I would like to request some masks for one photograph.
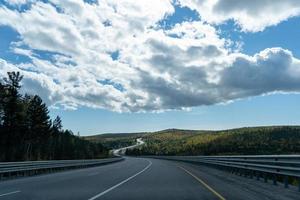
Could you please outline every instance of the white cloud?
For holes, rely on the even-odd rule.
[[[217,103],[224,103],[236,99],[277,92],[300,92],[300,69],[299,60],[294,57],[291,52],[280,48],[273,48],[267,49],[253,56],[248,56],[243,54],[230,51],[226,48],[226,40],[219,38],[212,27],[198,22],[188,22],[177,26],[172,30],[166,32],[181,35],[186,32],[182,38],[170,37],[166,34],[156,32],[148,35],[149,37],[142,47],[147,52],[142,57],[135,55],[133,56],[140,58],[138,65],[142,67],[139,75],[140,79],[134,83],[136,87],[148,92],[148,104],[156,108],[170,109],[204,105],[209,105]],[[191,34],[190,27],[195,27],[195,32]]]
[[[13,27],[20,35],[20,41],[14,43],[11,47],[15,53],[29,57],[32,62],[14,65],[0,59],[0,76],[4,76],[6,71],[19,70],[25,75],[24,84],[24,92],[37,93],[50,105],[56,106],[60,105],[68,109],[75,109],[80,106],[103,108],[120,112],[156,111],[170,109],[181,109],[196,106],[227,102],[235,99],[276,92],[300,92],[300,61],[288,51],[280,48],[273,48],[267,49],[253,56],[243,55],[230,47],[231,41],[222,38],[213,26],[202,21],[184,22],[168,30],[163,30],[158,26],[158,22],[175,11],[170,0],[132,1],[103,0],[96,4],[91,4],[76,0],[63,1],[51,0],[51,4],[42,2],[32,3],[30,8],[24,11],[12,10],[4,6],[0,6],[0,25],[7,25]],[[119,55],[117,60],[111,59],[111,53],[117,51]]]
[[[182,6],[186,6],[191,8],[197,10],[201,16],[202,20],[206,21],[209,23],[218,24],[226,22],[228,20],[233,20],[241,27],[243,31],[248,31],[252,32],[263,31],[267,27],[275,25],[291,17],[298,16],[300,15],[300,1],[294,0],[178,0]]]
[[[280,48],[270,48],[260,52],[252,57],[250,57],[243,55],[235,55],[233,61],[228,68],[226,68],[220,73],[221,79],[219,83],[223,88],[222,91],[225,95],[226,99],[233,99],[246,97],[270,93],[277,92],[300,92],[300,72],[299,74],[300,64],[299,59],[294,58],[291,52]]]
[[[24,4],[33,2],[36,0],[6,0],[4,1],[11,5],[16,6],[24,5]]]

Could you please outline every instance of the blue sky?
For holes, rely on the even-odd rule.
[[[203,5],[195,0],[162,1],[156,0],[151,3],[141,3],[110,1],[89,2],[81,1],[38,1],[18,0],[9,2],[0,0],[0,76],[5,76],[6,71],[19,70],[25,75],[22,92],[39,94],[50,107],[50,113],[53,118],[57,115],[62,117],[64,127],[84,135],[112,132],[154,131],[169,128],[200,129],[223,129],[248,126],[279,125],[300,125],[300,94],[300,44],[298,40],[300,33],[300,4],[294,4],[290,1],[276,2],[271,4],[266,1],[227,6],[225,0],[217,0],[213,3],[204,1]]]
[[[197,129],[206,130],[216,130],[239,127],[274,125],[299,125],[300,121],[299,105],[300,95],[295,95],[273,95],[242,100],[226,105],[205,106],[197,108],[193,108],[191,112],[181,111],[171,111],[160,113],[117,113],[109,111],[86,108],[81,108],[74,111],[70,111],[51,110],[52,117],[58,115],[62,116],[65,127],[69,128],[80,133],[82,135],[89,135],[97,133],[118,133],[131,132],[154,131],[170,128]]]

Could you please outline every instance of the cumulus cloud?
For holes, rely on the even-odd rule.
[[[294,58],[291,52],[280,48],[270,48],[272,49],[267,49],[259,53],[252,57],[241,55],[236,56],[231,64],[220,73],[221,79],[219,84],[223,86],[223,93],[226,94],[226,99],[233,99],[246,97],[276,92],[300,92],[300,76],[299,72],[300,66],[300,60]]]
[[[170,109],[203,105],[209,105],[217,103],[224,103],[232,100],[276,92],[299,92],[300,88],[299,60],[294,57],[291,52],[280,48],[271,48],[260,52],[253,56],[228,51],[226,47],[226,41],[217,37],[216,32],[212,32],[201,38],[198,37],[199,33],[196,32],[188,37],[176,38],[171,38],[166,35],[158,37],[154,37],[143,46],[144,48],[148,47],[152,53],[148,53],[149,57],[143,57],[141,62],[145,70],[140,73],[141,80],[136,82],[136,86],[141,88],[149,94],[152,103],[157,102],[156,107],[161,107],[166,109]],[[182,31],[192,23],[194,27],[200,26],[196,30],[206,30],[202,27],[210,26],[197,22],[188,22],[189,25],[182,24],[180,28]]]
[[[202,19],[209,23],[218,24],[226,22],[228,20],[233,20],[241,27],[243,31],[248,31],[252,32],[263,31],[266,27],[270,26],[275,25],[291,17],[298,16],[300,15],[300,1],[290,0],[225,0],[178,0],[182,6],[186,6],[198,11]]]
[[[30,62],[15,64],[0,59],[0,76],[5,76],[5,71],[20,70],[24,75],[24,92],[40,94],[49,105],[62,106],[67,109],[75,109],[81,106],[107,109],[120,112],[156,111],[172,109],[180,109],[197,106],[228,102],[236,99],[277,92],[300,92],[300,62],[290,51],[279,48],[270,48],[251,56],[239,53],[230,47],[231,41],[222,37],[213,25],[203,21],[188,21],[177,24],[166,30],[159,26],[159,22],[175,12],[172,1],[166,0],[139,1],[135,2],[128,0],[121,1],[115,0],[104,0],[97,3],[89,3],[77,0],[60,1],[56,0],[49,2],[31,1],[31,6],[21,11],[4,6],[0,6],[0,25],[5,25],[14,28],[19,34],[19,40],[12,43],[11,48],[15,54],[19,54],[29,58]],[[206,5],[204,0],[193,5],[191,0],[181,4],[197,9],[201,9],[193,6]],[[117,58],[113,58],[114,52],[118,52]],[[212,1],[216,10],[217,1]],[[215,19],[214,23],[222,22]]]
[[[24,4],[33,2],[36,0],[4,0],[5,2],[11,5],[16,6],[24,5]]]

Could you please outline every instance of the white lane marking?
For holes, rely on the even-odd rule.
[[[0,194],[0,198],[1,197],[14,194],[21,192],[22,191],[15,191],[11,192],[2,194]]]
[[[145,171],[152,165],[152,162],[148,160],[147,160],[149,163],[144,169],[137,173],[133,175],[119,183],[100,193],[89,199],[87,200],[94,200],[102,196],[118,187],[132,179]]]

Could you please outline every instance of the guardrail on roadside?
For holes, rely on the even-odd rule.
[[[0,180],[5,179],[11,177],[25,176],[56,171],[75,168],[82,168],[96,166],[111,163],[121,161],[125,159],[121,157],[116,157],[118,158],[97,159],[85,160],[64,160],[42,161],[36,161],[14,162],[0,162]]]
[[[300,155],[252,155],[250,156],[147,156],[153,158],[180,161],[194,163],[200,163],[209,165],[224,169],[236,174],[247,176],[251,178],[255,177],[259,180],[262,177],[266,183],[270,177],[273,181],[273,184],[276,185],[278,180],[283,181],[285,187],[288,188],[289,184],[289,179],[298,180],[298,188],[300,192]]]

